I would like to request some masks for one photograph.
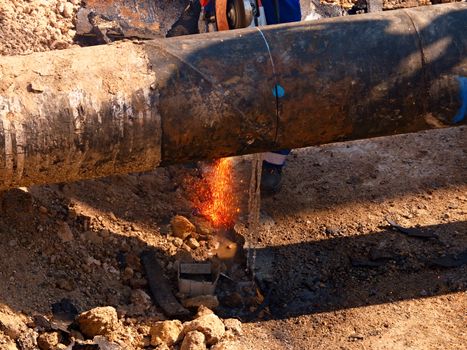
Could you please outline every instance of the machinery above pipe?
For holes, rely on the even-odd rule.
[[[244,154],[284,148],[304,147],[332,142],[411,132],[465,123],[467,108],[467,2],[315,21],[139,42],[125,42],[109,45],[0,58],[0,189],[44,183],[64,182],[122,173],[145,171],[163,164]]]

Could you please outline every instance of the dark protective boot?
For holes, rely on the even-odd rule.
[[[277,165],[273,164],[263,161],[262,168],[261,181],[260,190],[263,195],[272,195],[276,193],[280,190],[282,182],[282,171],[283,165]]]

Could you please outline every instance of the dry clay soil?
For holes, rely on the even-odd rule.
[[[236,338],[230,349],[463,349],[467,343],[467,266],[444,268],[433,266],[433,261],[440,257],[465,251],[467,246],[467,127],[460,127],[434,131],[295,150],[290,157],[284,176],[283,190],[278,194],[262,200],[257,264],[272,260],[274,281],[269,290],[268,306],[259,318],[243,323],[244,334]],[[155,247],[168,276],[174,277],[173,263],[175,252],[165,228],[174,214],[192,215],[194,209],[181,179],[191,174],[184,167],[159,168],[152,172],[65,184],[33,187],[26,191],[14,190],[2,194],[0,224],[0,310],[3,314],[50,315],[52,304],[64,298],[70,298],[81,312],[96,306],[112,305],[116,307],[122,320],[136,340],[144,327],[162,316],[159,308],[153,307],[137,312],[131,310],[131,295],[134,288],[148,290],[137,262],[133,265],[135,273],[129,284],[119,269],[120,256],[133,257],[148,247]],[[71,18],[60,13],[60,6],[55,15],[63,31],[55,31],[48,44],[51,49],[70,34],[73,26]],[[387,219],[436,236],[430,239],[409,237],[388,227]],[[3,53],[29,53],[30,47],[10,45]],[[11,343],[8,336],[0,329],[0,349]],[[63,222],[71,228],[72,239],[63,239]],[[30,1],[7,1],[21,6],[31,5]],[[137,342],[128,342],[128,349],[135,347]],[[10,9],[3,4],[4,13]],[[15,35],[28,27],[24,25]],[[25,45],[36,42],[25,40]]]

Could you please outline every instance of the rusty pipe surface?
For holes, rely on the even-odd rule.
[[[123,42],[111,45],[32,54],[28,56],[0,58],[0,189],[42,183],[63,182],[129,172],[145,171],[162,164],[214,158],[285,148],[302,147],[340,141],[411,132],[465,123],[467,102],[467,3],[456,3],[405,10],[265,27],[141,42]]]

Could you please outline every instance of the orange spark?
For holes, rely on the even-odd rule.
[[[231,158],[223,158],[215,161],[211,168],[204,175],[206,188],[198,192],[199,198],[198,209],[202,215],[208,219],[215,228],[223,228],[231,226],[234,224],[238,211],[236,203],[237,201],[235,197],[233,188],[234,182],[232,160]]]

